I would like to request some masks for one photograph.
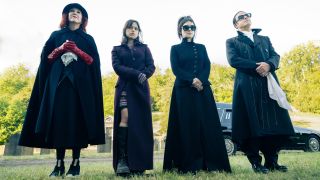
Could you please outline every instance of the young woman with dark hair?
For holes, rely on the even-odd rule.
[[[131,173],[142,173],[146,170],[153,169],[153,135],[151,109],[150,92],[148,80],[153,74],[155,70],[153,58],[147,45],[142,43],[141,28],[137,20],[128,20],[123,28],[122,41],[121,45],[114,47],[112,51],[112,63],[114,70],[119,77],[116,86],[114,112],[114,130],[113,153],[113,166],[117,175],[127,175]]]

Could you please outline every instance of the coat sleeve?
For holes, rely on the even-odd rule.
[[[185,83],[191,86],[193,81],[193,75],[183,70],[180,66],[178,62],[178,55],[176,50],[174,46],[171,47],[170,57],[171,67],[173,72],[177,79],[178,79],[184,83]]]
[[[265,62],[268,63],[270,66],[270,70],[271,72],[277,70],[279,65],[280,56],[276,53],[269,38],[267,37],[266,37],[269,48],[269,54],[270,58]]]
[[[117,49],[115,46],[112,51],[112,64],[113,68],[116,73],[120,78],[125,80],[134,82],[139,83],[138,78],[138,76],[141,72],[135,69],[128,67],[122,65],[118,55],[117,53]]]
[[[205,46],[203,46],[204,50],[204,55],[205,59],[204,60],[203,69],[200,70],[199,78],[202,83],[207,82],[209,77],[211,65],[207,52]]]
[[[234,68],[242,72],[252,74],[258,73],[255,70],[257,66],[255,62],[248,59],[243,58],[239,56],[239,53],[238,53],[234,43],[234,39],[228,39],[226,42],[226,44],[227,58],[230,65]]]
[[[146,73],[147,78],[150,78],[153,74],[155,70],[154,62],[150,49],[149,50],[148,46],[146,46],[145,53],[145,61],[146,65],[145,63],[146,66],[144,70],[142,71],[145,75]]]

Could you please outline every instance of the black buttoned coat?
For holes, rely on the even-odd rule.
[[[238,32],[238,36],[228,39],[226,42],[227,57],[230,65],[236,69],[236,73],[234,87],[233,99],[232,134],[233,141],[240,143],[245,139],[271,135],[293,135],[294,133],[293,127],[287,110],[280,107],[277,102],[269,97],[267,86],[267,77],[262,77],[256,72],[257,62],[267,62],[271,67],[270,72],[278,82],[275,72],[278,68],[280,56],[275,51],[268,37],[259,35],[260,29],[253,29],[254,35],[254,42],[253,42],[241,32]]]
[[[114,106],[115,109],[114,114],[114,125],[113,158],[113,166],[116,171],[118,159],[117,158],[117,132],[121,118],[120,113],[121,110],[119,106],[120,96],[122,91],[126,91],[127,97],[126,95],[128,110],[128,138],[127,142],[128,158],[128,162],[130,170],[148,170],[153,168],[153,138],[152,121],[151,106],[149,85],[147,80],[141,84],[139,83],[138,79],[139,73],[144,73],[149,78],[153,75],[155,68],[153,58],[148,46],[137,41],[136,40],[134,46],[131,50],[125,43],[119,46],[115,46],[112,51],[112,63],[114,70],[119,77],[115,87],[116,88]]]
[[[163,169],[170,170],[176,168],[180,171],[185,172],[203,170],[207,170],[231,171],[224,141],[221,130],[221,127],[213,94],[208,80],[210,72],[210,62],[204,45],[191,42],[184,41],[180,44],[172,46],[170,58],[172,70],[176,78],[172,93],[166,142]],[[199,92],[193,87],[191,87],[194,78],[199,78],[203,85],[203,90]]]

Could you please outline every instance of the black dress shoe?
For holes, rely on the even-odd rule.
[[[65,169],[64,165],[63,160],[58,168],[58,165],[55,166],[54,169],[49,176],[50,177],[55,177],[64,176],[65,170]]]
[[[68,177],[72,177],[81,175],[80,174],[80,170],[79,159],[76,164],[77,165],[74,165],[74,161],[73,160],[68,171],[66,175]]]
[[[254,172],[259,173],[267,174],[269,171],[268,169],[260,164],[253,164],[252,167],[254,171]]]
[[[285,166],[274,163],[275,164],[269,165],[264,166],[271,171],[275,171],[286,172],[288,171],[288,168]]]

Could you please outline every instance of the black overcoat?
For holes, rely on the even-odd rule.
[[[277,102],[269,97],[267,86],[267,77],[262,77],[256,72],[257,62],[267,62],[271,67],[270,72],[278,82],[275,72],[278,68],[280,56],[275,51],[268,37],[259,35],[258,34],[262,29],[253,29],[254,35],[254,42],[253,42],[241,32],[238,32],[238,36],[231,38],[226,41],[227,58],[230,65],[236,69],[233,98],[232,135],[233,141],[240,143],[244,140],[250,138],[272,135],[293,135],[294,133],[293,127],[287,110],[280,107]]]
[[[27,111],[22,130],[19,144],[25,146],[47,148],[57,148],[57,145],[49,140],[52,135],[64,136],[60,134],[63,127],[63,120],[61,126],[56,128],[53,127],[55,116],[64,117],[57,109],[61,110],[66,108],[71,111],[80,111],[71,113],[73,118],[80,118],[78,122],[74,121],[77,127],[76,130],[72,126],[67,126],[67,121],[65,126],[72,129],[66,129],[66,131],[81,130],[81,132],[76,132],[77,137],[79,135],[84,139],[74,138],[79,139],[80,143],[79,147],[87,146],[87,144],[97,145],[105,143],[104,129],[104,115],[103,108],[102,87],[99,56],[95,42],[92,36],[80,29],[72,31],[68,28],[64,28],[53,32],[50,37],[46,42],[41,54],[41,60],[36,77]],[[62,44],[67,40],[74,41],[79,48],[88,54],[93,58],[93,63],[88,65],[78,57],[78,60],[70,63],[66,68],[59,57],[49,64],[47,56],[56,48]],[[63,89],[73,93],[68,95],[64,102]],[[72,141],[73,145],[63,144],[60,146],[68,146],[79,146]],[[76,100],[69,105],[69,98]],[[61,87],[68,87],[60,90],[61,84],[65,84]],[[68,78],[63,78],[67,74]],[[58,132],[52,132],[53,129]],[[59,91],[59,97],[57,94]]]
[[[143,72],[149,79],[155,71],[155,68],[153,58],[148,46],[137,41],[135,41],[133,49],[131,49],[125,44],[114,47],[112,51],[112,63],[114,70],[119,77],[115,87],[116,88],[114,106],[115,109],[114,114],[114,118],[113,165],[114,169],[116,170],[118,160],[117,157],[117,132],[121,119],[121,110],[119,107],[120,96],[122,91],[126,91],[127,106],[128,108],[128,138],[127,143],[128,163],[130,170],[148,170],[153,168],[153,135],[152,122],[151,105],[149,84],[147,80],[141,85],[138,80],[138,75]]]
[[[168,170],[177,169],[182,172],[196,171],[201,170],[217,170],[230,172],[231,170],[221,129],[221,127],[215,102],[208,78],[210,73],[210,62],[204,45],[192,42],[188,42],[184,39],[182,43],[171,47],[171,57],[170,55],[172,71],[176,77],[172,93],[165,149],[163,170]],[[196,76],[203,83],[203,90],[199,92],[191,86],[192,82]]]

